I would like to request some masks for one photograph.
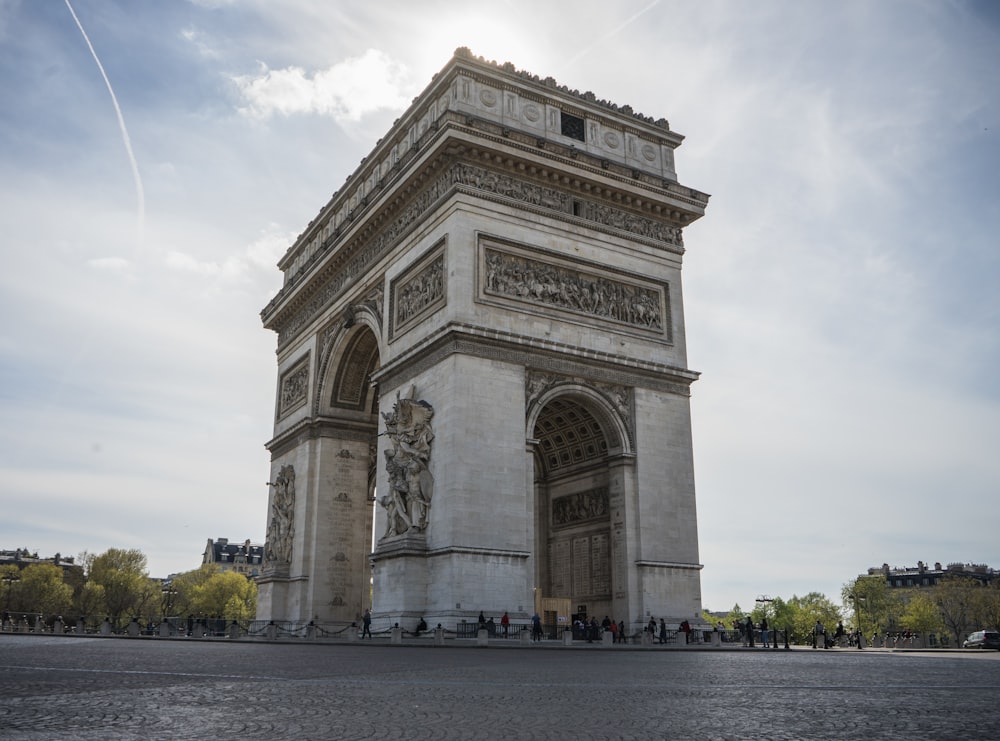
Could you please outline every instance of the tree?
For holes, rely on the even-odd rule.
[[[980,588],[975,603],[975,618],[977,627],[981,629],[1000,630],[1000,582],[995,581],[988,586]]]
[[[63,569],[52,564],[32,564],[22,569],[18,593],[22,611],[39,613],[49,615],[60,615],[69,609],[72,603],[72,588],[63,581]]]
[[[195,590],[195,601],[197,612],[204,615],[222,617],[228,620],[246,621],[254,618],[257,593],[256,583],[239,573],[232,571],[225,571],[214,574]]]
[[[823,594],[816,592],[812,592],[802,597],[794,596],[788,601],[788,606],[792,620],[792,639],[797,643],[811,642],[814,628],[817,620],[821,622],[827,630],[831,632],[836,623],[841,620],[840,609],[836,606]]]
[[[841,595],[845,606],[855,618],[855,629],[860,629],[865,635],[870,635],[896,629],[903,611],[901,596],[892,590],[885,578],[881,576],[860,576],[856,580],[843,585]]]
[[[147,605],[153,602],[157,595],[146,570],[147,566],[146,557],[141,551],[134,549],[127,550],[112,548],[104,553],[93,558],[89,565],[89,581],[103,588],[104,608],[114,622],[118,623],[123,615],[140,615]]]
[[[0,587],[3,591],[0,595],[3,610],[21,611],[18,600],[19,597],[17,587],[20,581],[20,570],[18,566],[11,564],[0,565]]]
[[[969,631],[976,607],[977,590],[981,588],[974,579],[960,576],[951,576],[940,579],[934,591],[934,600],[940,611],[941,617],[945,625],[953,634],[956,641],[956,645],[960,644],[962,633]]]
[[[925,592],[920,592],[912,595],[901,617],[902,627],[920,634],[936,633],[941,631],[944,626],[941,617],[941,613],[933,598]]]

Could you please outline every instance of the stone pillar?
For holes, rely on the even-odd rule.
[[[722,638],[721,632],[717,631],[713,631],[711,638],[711,645],[714,647],[721,647],[721,636]],[[774,643],[775,649],[777,646],[777,640],[775,640]]]
[[[567,629],[562,632],[562,639],[563,645],[569,646],[573,644],[573,634],[571,629]]]
[[[609,647],[613,646],[614,636],[612,632],[608,631],[604,631],[601,637],[601,643],[602,647]]]
[[[359,635],[358,630],[358,626],[353,621],[348,629],[347,628],[346,634],[348,642],[357,642]]]
[[[236,639],[240,637],[241,629],[237,622],[234,619],[230,624],[228,628],[227,634],[228,638],[232,639]]]
[[[105,619],[101,626],[100,631],[101,636],[110,636],[112,633],[112,627],[109,618],[105,618]]]
[[[391,630],[390,639],[392,645],[402,645],[403,629],[396,623]]]
[[[86,634],[86,623],[84,617],[79,617],[76,623],[76,632],[81,635]]]
[[[477,641],[477,646],[488,646],[488,631],[484,628],[480,628],[477,632],[476,643]]]
[[[170,624],[167,620],[163,620],[160,624],[158,633],[159,637],[164,638],[169,638],[171,634]]]
[[[133,618],[127,627],[126,632],[129,637],[138,637],[141,633],[141,628],[136,618]]]
[[[521,630],[519,634],[520,636],[520,642],[523,644],[529,644],[531,641],[531,630]]]
[[[306,628],[306,640],[315,640],[317,634],[316,631],[316,627],[314,622],[310,621]]]
[[[62,634],[64,631],[64,625],[61,617],[59,617],[54,620],[53,625],[53,633],[58,634]]]
[[[437,628],[433,631],[434,635],[434,645],[439,646],[443,646],[445,643],[445,632],[443,628],[439,624]]]
[[[272,641],[277,639],[277,626],[272,620],[266,627],[265,633],[266,639]]]

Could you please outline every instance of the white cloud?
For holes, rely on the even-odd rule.
[[[328,116],[338,121],[357,121],[366,114],[385,109],[403,109],[409,104],[412,88],[406,67],[381,51],[370,49],[361,56],[349,59],[310,75],[303,68],[294,66],[272,71],[262,64],[262,73],[257,76],[239,76],[232,78],[249,104],[239,112],[252,117],[266,118],[274,114],[289,116],[297,114],[312,114]]]

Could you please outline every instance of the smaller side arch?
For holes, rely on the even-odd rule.
[[[320,356],[316,390],[312,403],[314,415],[324,415],[345,408],[369,412],[370,381],[369,376],[381,363],[385,350],[381,340],[380,328],[369,311],[352,312],[346,321],[340,321],[327,327],[320,335]]]

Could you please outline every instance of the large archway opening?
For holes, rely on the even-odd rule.
[[[374,523],[376,452],[378,425],[378,389],[371,376],[380,366],[379,341],[373,329],[363,322],[342,328],[331,342],[325,360],[324,379],[317,402],[322,442],[320,447],[317,521],[322,529],[317,532],[315,600],[325,604],[317,613],[325,611],[341,620],[358,620],[371,605],[371,572],[369,559]]]
[[[615,446],[616,436],[605,418],[584,398],[563,394],[547,401],[538,414],[532,431],[535,440],[536,540],[536,582],[544,596],[543,619],[550,626],[558,618],[602,620],[613,615],[613,588],[609,453]]]

